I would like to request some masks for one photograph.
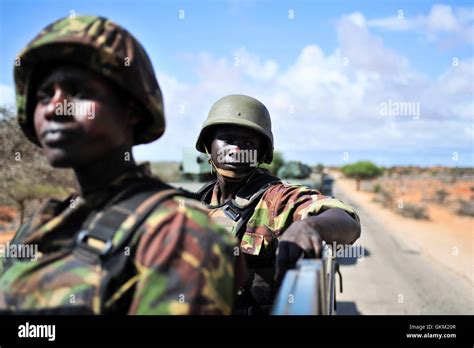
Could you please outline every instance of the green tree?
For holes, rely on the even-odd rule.
[[[352,178],[356,180],[357,190],[360,190],[360,180],[366,180],[375,178],[383,174],[383,170],[375,165],[375,164],[369,161],[360,161],[358,162],[346,165],[341,168],[341,172],[347,177]]]
[[[260,167],[265,168],[271,171],[273,175],[277,175],[278,169],[282,167],[285,163],[285,161],[282,153],[276,150],[273,154],[273,159],[271,163],[269,164],[261,164]]]
[[[314,172],[318,173],[322,173],[324,169],[324,165],[320,163],[317,164],[317,165],[313,167]]]

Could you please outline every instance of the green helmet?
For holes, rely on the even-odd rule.
[[[147,124],[136,131],[134,144],[148,143],[158,138],[164,133],[165,125],[162,96],[151,62],[141,44],[129,33],[124,29],[106,18],[94,16],[78,16],[58,20],[48,26],[21,51],[17,58],[14,70],[14,76],[16,91],[18,121],[24,133],[32,142],[39,144],[33,125],[34,100],[32,90],[38,81],[38,71],[54,61],[81,66],[89,69],[103,76],[114,83],[140,103],[145,113],[143,120]]]
[[[265,105],[256,99],[245,95],[229,95],[220,99],[212,106],[207,118],[203,124],[196,144],[196,149],[201,152],[206,152],[204,145],[208,134],[211,129],[219,125],[235,125],[249,128],[263,135],[266,140],[266,149],[263,161],[267,163],[271,163],[273,156],[273,135],[271,129],[271,120],[270,115]]]

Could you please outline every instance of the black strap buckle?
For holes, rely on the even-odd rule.
[[[76,240],[77,245],[82,247],[88,250],[100,255],[100,256],[104,256],[108,254],[111,250],[113,246],[113,245],[111,240],[105,241],[90,236],[90,232],[87,230],[83,230],[79,232],[79,233]],[[105,244],[103,248],[97,248],[93,246],[88,242],[91,241],[98,241]]]
[[[235,222],[236,221],[240,218],[241,214],[238,210],[237,212],[234,207],[230,204],[224,208],[224,213]]]

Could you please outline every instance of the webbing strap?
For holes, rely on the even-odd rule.
[[[236,223],[234,229],[234,235],[240,239],[243,234],[243,227],[245,226],[252,215],[256,206],[266,191],[273,185],[280,182],[279,178],[268,175],[266,175],[252,182],[242,190],[242,195],[240,195],[234,199],[227,201],[225,205],[222,208],[226,216],[232,219]]]
[[[256,206],[264,194],[272,185],[276,183],[275,180],[267,183],[263,186],[253,195],[245,206],[240,206],[236,204],[234,200],[230,200],[227,205],[224,209],[224,213],[229,217],[229,212],[231,211],[235,214],[236,212],[236,219],[233,220],[237,223],[236,224],[233,230],[234,231],[234,235],[240,239],[243,235],[243,228],[247,223],[252,215]]]
[[[212,190],[217,181],[217,179],[212,180],[196,192],[197,198],[210,209],[222,209],[225,215],[233,221],[236,222],[234,229],[234,235],[239,238],[242,237],[242,229],[246,224],[250,218],[256,206],[265,192],[274,184],[281,182],[281,180],[277,177],[265,174],[260,176],[246,184],[236,196],[236,198],[230,200],[219,206],[212,206],[206,203],[209,194]]]
[[[188,197],[191,196],[183,191],[178,190],[162,183],[158,185],[154,185],[146,187],[140,192],[133,194],[126,199],[106,208],[103,212],[99,213],[85,228],[78,233],[74,252],[77,256],[81,256],[96,262],[98,256],[104,258],[128,242],[132,236],[139,228],[150,213],[164,201],[172,196],[177,195]],[[132,225],[124,229],[123,224],[130,216],[134,216],[134,221]],[[114,246],[112,242],[116,234],[120,229],[122,233],[119,243]]]
[[[207,196],[212,190],[217,181],[217,179],[213,179],[200,188],[195,194],[197,197],[197,199],[204,203],[207,198]]]

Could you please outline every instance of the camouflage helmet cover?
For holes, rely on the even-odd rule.
[[[145,112],[144,119],[148,124],[143,130],[135,133],[134,144],[148,143],[160,137],[164,133],[165,125],[162,96],[151,62],[142,46],[129,32],[106,18],[94,16],[75,16],[61,19],[51,24],[41,31],[19,54],[14,69],[14,76],[16,92],[18,121],[24,133],[32,142],[39,144],[33,125],[32,105],[33,101],[31,90],[37,81],[38,71],[52,61],[59,61],[87,68],[103,76],[114,83],[140,103]]]

